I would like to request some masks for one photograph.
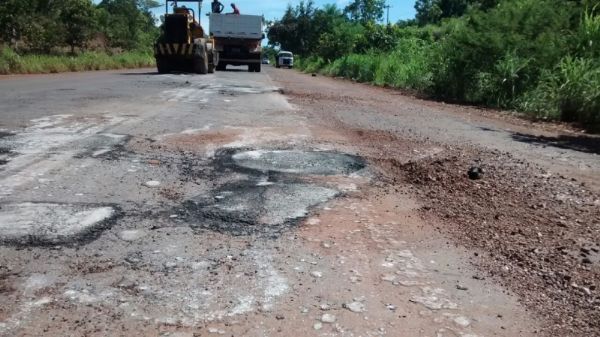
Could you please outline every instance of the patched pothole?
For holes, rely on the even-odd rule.
[[[109,222],[118,216],[119,210],[112,206],[72,204],[43,203],[26,203],[2,204],[0,210],[0,242],[17,244],[46,245],[69,243],[75,240],[81,240],[92,236],[106,227]]]
[[[215,173],[218,172],[214,179],[229,181],[214,189],[184,202],[182,206],[175,210],[178,214],[177,219],[183,219],[195,229],[207,229],[237,235],[277,235],[295,225],[303,218],[309,214],[310,210],[342,194],[348,190],[339,187],[338,181],[341,176],[348,176],[365,168],[364,160],[359,157],[335,152],[291,150],[229,150],[218,151],[213,163]],[[186,173],[194,174],[195,168],[187,167]],[[317,175],[323,178],[315,179]]]
[[[265,172],[271,171],[294,174],[325,175],[349,174],[364,168],[366,163],[359,157],[341,153],[321,151],[279,150],[271,151],[257,150],[234,153],[232,157],[235,164],[242,167]]]
[[[200,197],[193,200],[186,201],[183,206],[184,216],[193,228],[203,228],[236,235],[269,234],[275,235],[297,222],[297,220],[307,215],[310,208],[327,201],[339,194],[337,190],[317,185],[301,183],[278,183],[266,184],[261,182],[245,181],[222,187],[207,197]]]

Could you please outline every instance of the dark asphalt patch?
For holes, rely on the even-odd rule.
[[[206,229],[234,235],[244,235],[263,234],[275,236],[295,225],[301,219],[306,216],[311,208],[336,196],[339,192],[329,188],[311,184],[297,183],[269,183],[257,182],[252,179],[224,186],[212,192],[210,196],[199,197],[185,202],[178,213],[195,229]]]
[[[177,221],[185,220],[194,229],[205,229],[235,235],[257,235],[277,236],[295,225],[308,214],[311,209],[339,195],[340,192],[331,188],[302,181],[303,176],[313,175],[347,175],[366,167],[363,159],[355,156],[334,152],[326,152],[291,150],[261,151],[245,149],[226,149],[217,151],[213,161],[208,162],[196,159],[182,160],[181,171],[185,181],[189,176],[216,181],[229,181],[204,195],[188,200],[168,214],[178,214]],[[234,179],[243,173],[243,180]]]
[[[0,155],[9,155],[14,154],[11,148],[6,146],[0,146]],[[15,135],[14,133],[4,131],[0,131],[0,140],[11,137]],[[2,160],[1,162],[0,160],[0,165],[4,165],[8,162],[6,160]],[[3,143],[7,143],[4,140]]]
[[[15,134],[10,132],[2,131],[0,131],[0,139],[2,138],[11,137],[9,136],[14,136]]]

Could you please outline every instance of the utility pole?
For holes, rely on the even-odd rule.
[[[387,11],[387,18],[386,20],[388,26],[390,22],[389,21],[389,11],[391,7],[390,5],[385,5],[384,7]]]

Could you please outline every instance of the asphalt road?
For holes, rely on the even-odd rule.
[[[531,145],[507,136],[504,122],[475,120],[413,101],[395,110],[408,112],[398,118],[374,114],[379,108],[356,102],[354,111],[313,110],[289,102],[287,85],[296,73],[268,68],[262,74],[230,71],[205,76],[180,74],[158,75],[149,70],[7,77],[0,79],[0,299],[0,335],[10,336],[99,336],[103,335],[194,336],[534,336],[541,323],[517,299],[492,280],[484,280],[468,261],[474,251],[456,247],[418,215],[419,205],[407,184],[390,191],[359,145],[340,135],[339,124],[327,124],[330,115],[357,129],[391,131],[409,138],[433,138],[444,143],[475,143],[511,151],[524,158],[532,154]],[[541,146],[540,158],[559,156],[567,163],[559,167],[549,160],[537,162],[590,179],[599,172],[596,153]],[[301,77],[304,85],[322,87],[323,95],[342,90],[334,81]],[[406,159],[436,154],[435,146],[406,154]]]

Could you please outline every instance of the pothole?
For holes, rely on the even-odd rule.
[[[301,218],[307,215],[310,208],[327,201],[339,194],[337,190],[312,184],[294,183],[278,183],[268,184],[247,181],[223,187],[208,197],[200,197],[184,203],[184,215],[193,228],[203,228],[236,235],[269,234],[275,235],[294,224]]]
[[[241,150],[228,149],[218,151],[213,163],[215,176],[213,181],[225,181],[222,185],[200,196],[185,201],[182,206],[175,209],[177,222],[183,220],[195,229],[207,229],[237,235],[251,235],[255,234],[277,236],[295,225],[315,207],[326,202],[347,191],[334,182],[340,178],[365,168],[365,162],[359,157],[336,152],[289,150]],[[194,165],[186,168],[186,173],[193,175],[203,167]],[[206,178],[206,173],[202,171],[202,176]],[[315,179],[317,175],[323,178]]]
[[[109,206],[70,204],[42,203],[28,203],[4,204],[0,206],[0,242],[7,243],[37,245],[47,245],[68,243],[74,240],[80,240],[93,235],[105,228],[109,221],[115,218],[119,212],[115,207]]]
[[[300,174],[326,175],[349,174],[364,168],[366,163],[359,157],[341,153],[321,151],[281,150],[270,151],[260,150],[253,150],[235,153],[232,157],[235,164],[242,167],[265,172],[272,171],[285,173]]]

